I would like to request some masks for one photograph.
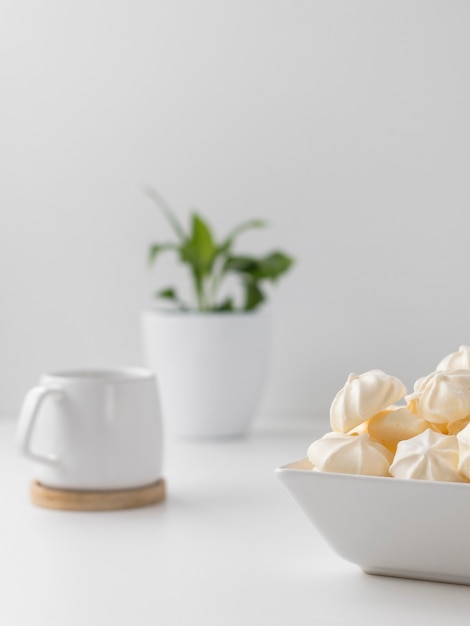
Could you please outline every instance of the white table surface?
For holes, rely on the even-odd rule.
[[[331,551],[274,475],[274,467],[304,456],[309,442],[321,434],[317,427],[295,432],[258,432],[246,439],[211,444],[167,439],[166,470],[169,497],[164,504],[137,510],[101,513],[56,512],[33,507],[28,500],[30,464],[16,455],[14,443],[15,420],[0,419],[0,476],[2,497],[0,547],[0,624],[7,626],[183,626],[217,626],[317,624],[405,625],[470,624],[470,587],[369,576]]]

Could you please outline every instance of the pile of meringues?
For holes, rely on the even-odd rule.
[[[416,381],[413,393],[407,395],[406,387],[400,380],[379,370],[372,370],[359,375],[351,374],[346,383],[333,400],[330,410],[330,422],[332,431],[312,443],[307,451],[314,470],[320,471],[439,481],[470,482],[470,346],[460,346],[459,351],[446,356],[438,365],[436,371]],[[395,405],[402,399],[406,404]]]

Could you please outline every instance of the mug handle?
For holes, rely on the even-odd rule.
[[[58,465],[59,459],[53,454],[46,455],[34,452],[31,448],[31,441],[35,423],[44,400],[48,396],[60,399],[64,397],[64,392],[61,387],[49,386],[38,386],[31,389],[27,394],[23,403],[20,414],[17,431],[17,443],[20,454],[37,462],[49,465]]]

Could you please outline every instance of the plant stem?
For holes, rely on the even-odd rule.
[[[154,201],[163,213],[168,221],[170,223],[178,237],[184,242],[185,236],[184,230],[182,227],[172,209],[167,202],[163,196],[154,189],[150,187],[145,187],[144,191],[149,198]]]
[[[210,293],[211,299],[211,306],[213,309],[216,305],[217,299],[217,293],[219,289],[221,282],[223,278],[223,270],[225,259],[218,258],[215,263],[213,271],[212,282]]]
[[[193,273],[192,271],[193,276],[194,290],[196,295],[197,305],[197,310],[201,311],[204,310],[203,296],[202,291],[202,282],[200,277],[198,273],[193,269]]]
[[[209,312],[212,308],[211,296],[210,291],[210,286],[209,282],[210,278],[209,276],[208,279],[204,280],[203,283],[203,288],[204,310]]]

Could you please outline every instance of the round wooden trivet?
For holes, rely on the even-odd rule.
[[[123,490],[95,491],[64,490],[47,487],[36,481],[31,482],[30,493],[31,502],[37,506],[52,509],[76,511],[106,511],[142,507],[158,503],[164,500],[166,493],[164,480],[160,479],[156,483],[143,487]]]

